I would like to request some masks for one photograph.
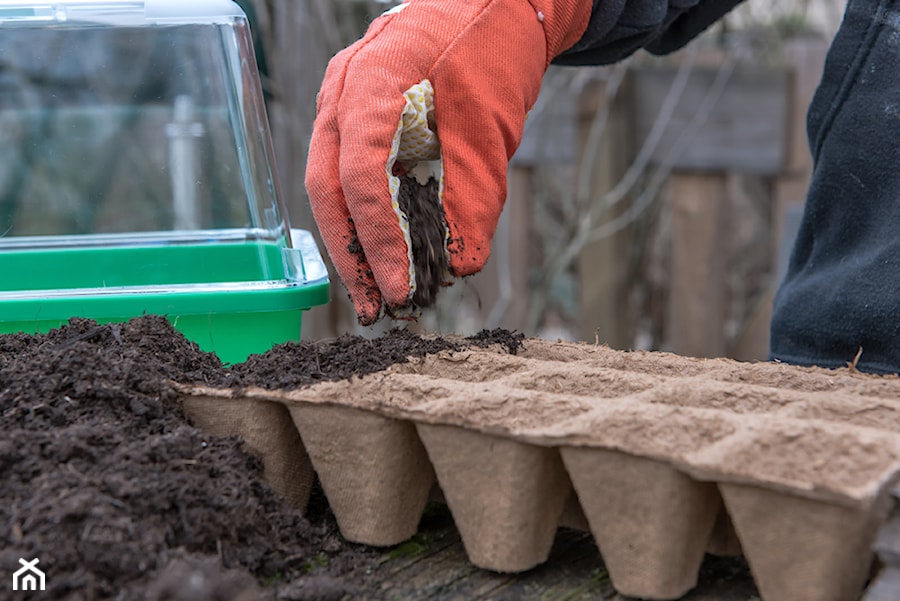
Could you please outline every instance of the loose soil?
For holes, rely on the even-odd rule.
[[[501,329],[485,330],[471,337],[453,341],[441,337],[424,338],[403,329],[393,329],[375,339],[346,335],[325,343],[305,342],[290,342],[279,345],[263,354],[250,356],[247,360],[224,371],[216,384],[227,387],[255,386],[272,390],[301,388],[318,382],[341,380],[373,373],[410,359],[450,350],[459,351],[466,347],[485,348],[495,346],[514,355],[523,345],[524,335]]]
[[[443,212],[439,197],[439,185],[436,179],[432,177],[422,186],[414,176],[402,176],[398,193],[398,204],[408,219],[416,278],[416,288],[412,300],[413,306],[424,309],[433,305],[449,271],[449,263],[444,247],[446,232]]]
[[[120,325],[101,325],[82,319],[42,336],[0,335],[0,526],[3,536],[0,573],[12,574],[20,557],[37,559],[50,576],[45,594],[28,593],[28,599],[275,599],[339,599],[348,591],[338,576],[370,558],[368,551],[343,543],[323,513],[309,520],[279,498],[261,478],[260,463],[242,450],[238,439],[212,437],[194,428],[183,415],[167,380],[218,382],[224,370],[215,355],[201,352],[161,318],[145,317]],[[260,582],[274,585],[261,590]]]
[[[485,346],[498,343],[514,351],[522,337],[500,330],[463,342],[421,338],[398,329],[374,341],[347,336],[323,344],[290,343],[227,370],[213,354],[200,351],[161,317],[145,316],[123,324],[102,325],[80,318],[44,335],[0,335],[0,573],[4,579],[19,568],[19,558],[37,558],[49,576],[45,593],[19,593],[14,599],[117,599],[177,600],[338,599],[356,596],[358,585],[342,577],[353,571],[362,573],[378,554],[374,550],[342,541],[321,492],[316,490],[306,516],[281,499],[261,477],[261,463],[243,450],[240,439],[211,436],[195,428],[182,412],[170,381],[209,385],[294,387],[373,372],[398,362],[466,344]]]

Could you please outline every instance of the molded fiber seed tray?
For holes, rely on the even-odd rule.
[[[545,561],[558,524],[587,523],[618,592],[647,599],[676,599],[695,586],[703,552],[745,555],[764,601],[855,601],[871,565],[873,540],[891,505],[889,491],[900,473],[900,380],[778,365],[691,359],[661,353],[619,352],[603,347],[529,340],[518,356],[486,349],[429,355],[361,378],[320,384],[299,390],[271,391],[253,388],[243,391],[243,426],[248,432],[279,431],[288,449],[256,448],[280,492],[308,491],[314,476],[305,455],[318,474],[343,534],[350,540],[376,545],[399,544],[414,533],[436,477],[454,517],[470,560],[477,566],[501,572],[519,572]],[[184,386],[187,411],[202,424],[204,415],[234,409],[233,391]],[[284,414],[253,409],[274,403],[287,407],[303,443],[284,433]],[[284,480],[292,472],[298,481]]]

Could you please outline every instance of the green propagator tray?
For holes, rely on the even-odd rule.
[[[73,317],[87,317],[102,323],[119,322],[146,314],[162,315],[202,349],[215,352],[225,363],[236,363],[285,341],[300,340],[303,311],[329,301],[328,274],[310,232],[290,228],[279,189],[264,101],[247,19],[239,5],[229,0],[57,0],[49,4],[0,0],[0,247],[0,333],[38,333],[58,327]]]
[[[238,363],[255,353],[263,353],[276,344],[300,339],[303,311],[329,301],[329,283],[326,270],[310,233],[302,230],[292,230],[294,247],[267,240],[240,239],[246,232],[210,232],[206,240],[183,239],[174,245],[170,234],[163,243],[149,236],[127,236],[128,244],[111,244],[110,237],[81,236],[77,241],[61,240],[59,246],[29,247],[19,240],[20,247],[0,250],[0,273],[5,273],[0,294],[0,332],[43,333],[66,323],[72,317],[87,317],[102,323],[121,322],[145,314],[164,315],[178,330],[204,350],[215,352],[224,363]]]

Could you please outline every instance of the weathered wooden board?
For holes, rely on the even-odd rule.
[[[732,170],[763,174],[777,174],[784,169],[787,157],[790,110],[789,106],[790,72],[785,70],[756,68],[741,64],[726,75],[722,68],[696,67],[691,71],[683,91],[667,123],[663,135],[652,156],[654,162],[671,164],[676,169],[707,171]],[[676,79],[676,70],[665,67],[648,67],[634,71],[635,124],[638,144],[647,139]],[[707,102],[708,94],[720,86],[721,78],[727,77],[715,102]],[[705,111],[702,119],[694,117],[701,111]]]
[[[792,116],[791,95],[793,72],[788,69],[755,67],[742,64],[732,69],[725,67],[696,66],[692,69],[670,115],[666,116],[663,133],[650,156],[652,163],[668,164],[677,169],[705,171],[735,171],[771,175],[782,173],[788,165]],[[576,101],[573,94],[557,93],[548,101],[542,98],[526,122],[525,134],[513,161],[520,165],[537,165],[551,163],[571,163],[575,160],[580,128],[585,127],[585,108],[602,104],[604,88],[600,79],[584,87],[584,97]],[[649,136],[670,95],[677,78],[677,69],[667,66],[645,66],[631,70],[628,88],[632,91],[631,112],[635,127],[630,144],[640,149]]]
[[[723,325],[726,320],[726,292],[724,284],[726,274],[725,251],[728,233],[728,204],[726,200],[726,179],[724,174],[701,174],[679,172],[672,175],[670,182],[670,199],[672,214],[672,241],[669,343],[671,351],[687,356],[700,357],[725,357],[726,341]]]
[[[408,601],[427,599],[431,601],[627,601],[616,594],[591,535],[578,530],[560,529],[549,559],[544,565],[520,574],[500,574],[476,568],[468,561],[461,540],[445,507],[430,508],[430,517],[425,519],[418,535],[408,542],[386,551],[375,568],[371,569],[365,590],[381,599]],[[702,568],[698,587],[684,597],[683,601],[758,601],[758,594],[746,566],[741,560],[709,557]]]

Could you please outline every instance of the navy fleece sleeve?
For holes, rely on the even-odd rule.
[[[740,3],[743,0],[595,0],[589,25],[581,40],[554,60],[557,65],[595,65],[616,63],[643,47],[654,54],[664,54],[679,49]]]
[[[900,33],[900,17],[896,0],[849,0],[844,20],[829,50],[822,80],[808,112],[807,126],[814,167],[801,225],[786,276],[777,294],[771,326],[771,357],[785,362],[838,368],[852,362],[861,347],[862,353],[856,368],[865,371],[900,373],[900,163]]]

